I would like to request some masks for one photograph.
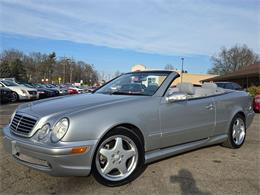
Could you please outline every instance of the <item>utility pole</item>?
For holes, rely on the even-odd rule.
[[[64,63],[63,76],[63,84],[65,84],[66,71],[66,67],[67,59],[64,58],[63,65]]]
[[[72,64],[70,64],[70,83],[72,83]]]
[[[181,58],[182,62],[181,73],[181,84],[183,81],[183,70],[184,58]]]

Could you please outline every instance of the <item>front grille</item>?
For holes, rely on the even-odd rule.
[[[35,95],[38,93],[36,91],[27,91],[30,93],[28,94]]]
[[[10,126],[13,133],[21,135],[28,136],[32,130],[35,125],[37,121],[37,120],[34,119],[26,116],[24,116],[20,114],[15,114],[15,115],[11,123],[11,126]]]

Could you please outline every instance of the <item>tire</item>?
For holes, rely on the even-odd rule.
[[[19,100],[19,96],[16,92],[12,92],[12,95],[11,102],[17,102]]]
[[[144,156],[144,147],[142,142],[140,138],[132,131],[124,127],[117,127],[106,134],[100,141],[97,147],[93,158],[92,165],[92,174],[97,181],[102,184],[108,186],[112,187],[119,186],[126,184],[132,181],[138,177],[144,171],[146,167],[144,164],[145,161]]]
[[[244,116],[240,115],[242,114],[237,114],[232,120],[230,126],[228,134],[228,138],[222,145],[229,148],[236,149],[241,147],[244,143],[246,136],[246,125]]]

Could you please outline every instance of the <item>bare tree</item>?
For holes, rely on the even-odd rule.
[[[14,77],[20,80],[32,82],[41,82],[42,79],[57,83],[61,81],[65,83],[68,82],[80,82],[81,80],[85,83],[89,85],[93,85],[98,79],[98,74],[93,65],[88,64],[82,61],[75,61],[72,57],[70,58],[65,57],[57,59],[55,52],[48,54],[44,54],[37,52],[31,53],[28,55],[24,54],[20,51],[11,49],[12,50],[5,50],[0,53],[0,75],[3,77]]]
[[[121,75],[122,73],[118,70],[114,72],[116,73],[113,74],[113,77],[117,77]]]
[[[18,59],[23,60],[24,56],[24,53],[18,50],[14,49],[9,49],[11,50],[5,50],[1,52],[0,57],[1,61],[4,61],[9,63]]]
[[[223,75],[232,72],[236,71],[244,67],[254,63],[258,60],[258,55],[255,53],[245,45],[241,46],[237,45],[229,49],[225,48],[226,47],[221,48],[220,52],[216,55],[211,57],[212,63],[213,61],[213,66],[208,72],[212,74],[216,74]]]

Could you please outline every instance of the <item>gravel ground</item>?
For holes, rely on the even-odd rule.
[[[260,114],[256,114],[254,121],[250,128],[248,129],[246,141],[242,148],[235,150],[228,149],[220,146],[214,146],[201,149],[183,154],[160,161],[150,165],[140,177],[133,182],[124,186],[113,188],[106,187],[99,184],[91,177],[53,177],[17,164],[10,155],[5,152],[1,142],[0,147],[0,178],[1,176],[0,194],[15,194],[19,193],[24,194],[138,194],[142,195],[147,194],[202,194],[206,195],[215,194],[244,194],[248,195],[255,194],[260,194],[260,118]],[[7,124],[12,113],[19,104],[0,105],[0,128]]]

